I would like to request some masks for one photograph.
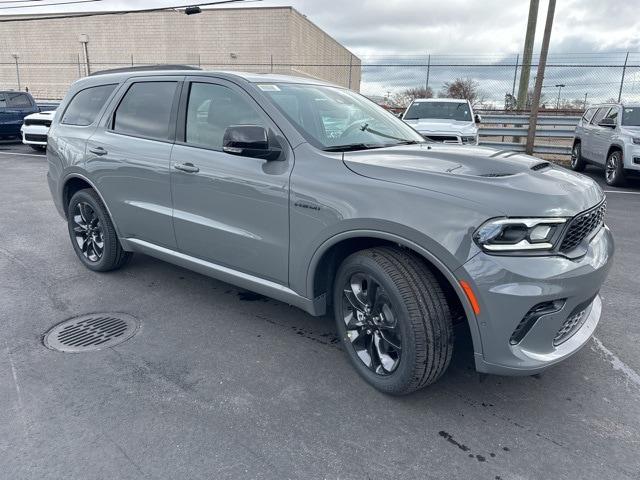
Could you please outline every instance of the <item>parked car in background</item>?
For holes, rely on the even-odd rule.
[[[20,130],[22,134],[22,142],[36,150],[42,150],[46,149],[48,132],[55,114],[55,110],[51,111],[41,112],[34,113],[25,117],[23,124]]]
[[[28,92],[10,91],[0,91],[0,139],[10,139],[19,137],[22,124],[25,117],[40,110],[32,96]]]
[[[420,133],[425,138],[436,142],[478,145],[478,125],[481,120],[480,116],[475,114],[469,101],[462,99],[440,99],[417,99],[413,101],[401,118],[408,124]]]
[[[571,158],[571,168],[576,171],[583,171],[587,164],[592,164],[604,167],[606,183],[613,186],[619,186],[624,185],[626,176],[633,174],[640,174],[640,104],[628,104],[616,103],[598,105],[587,109],[576,127]]]
[[[67,223],[71,246],[84,266],[99,272],[121,268],[134,252],[151,255],[300,307],[314,316],[333,312],[340,341],[357,372],[374,387],[391,394],[406,394],[436,381],[448,367],[454,346],[454,325],[469,326],[477,371],[513,375],[534,374],[572,355],[588,342],[601,317],[599,292],[611,265],[614,249],[612,236],[604,221],[606,196],[593,180],[534,157],[489,148],[429,143],[400,119],[353,91],[311,79],[277,75],[183,70],[132,70],[127,72],[95,74],[75,82],[59,108],[49,133],[47,179],[57,209]]]

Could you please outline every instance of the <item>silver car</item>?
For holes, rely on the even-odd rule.
[[[604,223],[605,196],[595,181],[536,158],[484,147],[437,144],[426,141],[402,121],[355,92],[317,81],[286,76],[181,70],[133,71],[99,74],[77,81],[65,97],[50,129],[47,149],[49,187],[58,210],[67,223],[71,244],[82,264],[99,273],[122,267],[133,253],[147,254],[297,306],[312,315],[332,314],[348,358],[361,376],[374,387],[391,394],[405,394],[435,382],[446,370],[454,350],[454,329],[472,337],[475,367],[479,372],[529,376],[565,359],[587,344],[601,317],[600,288],[610,268],[614,249],[611,233]]]
[[[640,174],[640,104],[602,104],[587,109],[576,127],[571,159],[571,168],[576,171],[583,171],[587,164],[592,164],[604,167],[606,183],[613,186],[623,186],[627,176]]]

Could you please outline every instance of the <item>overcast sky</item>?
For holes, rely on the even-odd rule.
[[[485,63],[512,64],[523,47],[529,4],[529,0],[284,0],[245,1],[247,7],[291,5],[361,58],[365,64],[397,62],[408,63],[424,63],[426,54],[451,56],[435,58],[435,63]],[[558,0],[550,49],[550,63],[622,63],[625,51],[640,52],[640,5],[640,0]],[[557,83],[566,83],[566,98],[581,98],[588,90],[595,97],[604,100],[616,94],[621,75],[621,68],[604,69],[550,69],[545,78],[551,88]],[[104,10],[128,10],[191,4],[188,0],[103,0],[47,7],[8,9],[4,7],[68,2],[73,0],[42,0],[30,3],[0,2],[0,12],[6,14],[80,12]],[[512,88],[513,67],[490,69],[431,68],[434,88],[453,77],[469,76],[481,80],[496,101]],[[425,74],[419,69],[363,67],[363,90],[377,95],[422,83]],[[640,68],[628,70],[625,90],[634,96],[640,95]],[[539,52],[548,1],[540,0],[535,52]],[[629,57],[633,64],[640,64],[640,53]]]

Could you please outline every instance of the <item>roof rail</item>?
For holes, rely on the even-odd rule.
[[[176,70],[201,70],[201,68],[187,65],[167,64],[160,64],[156,65],[152,65],[131,67],[126,67],[102,70],[91,73],[89,76],[94,76],[106,74],[130,72],[149,71]]]

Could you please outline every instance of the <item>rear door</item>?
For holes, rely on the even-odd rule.
[[[175,136],[175,119],[178,99],[183,77],[169,76],[134,77],[122,85],[87,144],[86,168],[107,203],[120,235],[125,238],[135,238],[172,249],[176,247],[173,229],[169,169],[170,156]]]
[[[293,163],[293,153],[275,125],[256,102],[243,90],[236,85],[226,81],[203,77],[193,79],[183,89],[176,145],[173,150],[171,175],[175,233],[179,250],[183,253],[283,284],[288,284],[289,218],[289,178]],[[270,161],[226,153],[221,149],[225,129],[232,125],[257,125],[265,127],[269,133],[269,141],[279,143],[283,151],[278,159]]]

